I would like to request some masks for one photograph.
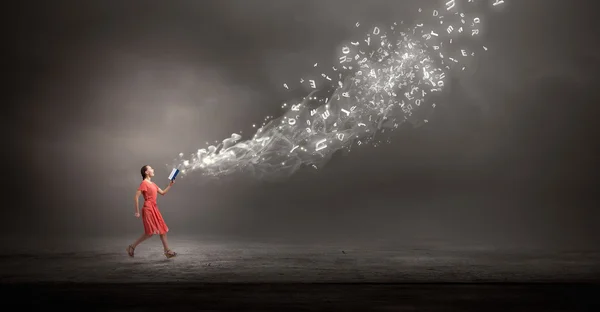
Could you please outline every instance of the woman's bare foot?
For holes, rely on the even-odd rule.
[[[130,257],[134,257],[134,253],[135,249],[132,245],[129,245],[126,250],[127,250],[128,254]]]

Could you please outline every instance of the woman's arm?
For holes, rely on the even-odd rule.
[[[141,195],[141,191],[139,190],[138,190],[135,195],[134,199],[135,205],[135,213],[138,214],[139,214],[139,196]]]
[[[169,190],[174,183],[174,179],[173,181],[171,181],[167,187],[163,191],[159,186],[158,188],[158,192],[159,194],[164,196]]]

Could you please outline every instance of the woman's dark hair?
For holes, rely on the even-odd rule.
[[[148,165],[144,165],[141,169],[141,173],[142,179],[143,181],[146,177],[146,173]]]

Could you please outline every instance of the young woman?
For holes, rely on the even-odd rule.
[[[135,195],[135,216],[139,218],[140,217],[139,206],[139,195],[143,193],[144,203],[142,210],[142,217],[144,228],[144,234],[131,245],[128,246],[127,251],[130,257],[134,257],[135,248],[141,243],[155,234],[159,234],[164,248],[164,253],[167,258],[175,257],[177,254],[169,249],[167,239],[168,228],[157,206],[157,194],[164,195],[169,191],[174,182],[172,180],[164,191],[156,185],[151,179],[154,175],[153,167],[146,165],[141,168],[141,174],[143,179]]]

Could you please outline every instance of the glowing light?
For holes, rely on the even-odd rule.
[[[382,142],[375,139],[375,134],[396,129],[403,123],[410,122],[417,125],[427,123],[427,119],[416,112],[425,108],[435,108],[435,103],[429,104],[432,94],[442,91],[447,84],[445,80],[448,72],[462,60],[475,55],[474,51],[456,45],[454,39],[463,34],[474,36],[480,34],[481,18],[476,16],[467,24],[465,14],[457,11],[461,7],[458,0],[450,0],[444,2],[444,9],[434,10],[421,18],[422,22],[402,30],[395,22],[387,30],[381,27],[371,27],[362,40],[352,41],[340,49],[339,66],[332,66],[333,73],[320,75],[324,81],[309,78],[306,82],[313,91],[301,101],[290,105],[281,105],[287,111],[278,118],[266,121],[250,140],[240,141],[242,136],[234,133],[217,146],[211,145],[206,149],[200,149],[186,160],[180,155],[175,166],[184,174],[197,170],[205,176],[220,177],[240,171],[248,171],[260,178],[275,178],[290,176],[303,165],[310,165],[320,169],[337,150],[348,149],[355,143],[359,145],[372,142],[376,146]],[[317,92],[324,90],[331,85],[332,93],[326,97],[318,96]],[[493,6],[504,4],[503,0],[493,0]],[[467,0],[466,5],[473,4],[475,0]],[[291,85],[284,83],[283,87],[289,90]],[[358,28],[362,24],[358,22],[354,25]],[[467,67],[460,64],[462,71]],[[485,46],[480,51],[488,51]],[[306,83],[302,77],[300,83]]]

